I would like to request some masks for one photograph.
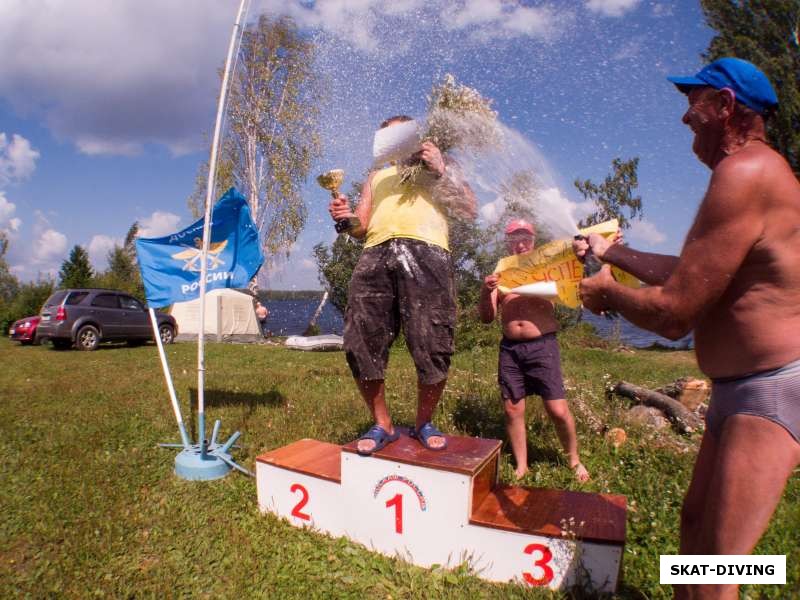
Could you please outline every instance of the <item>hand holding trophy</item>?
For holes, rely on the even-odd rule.
[[[335,199],[339,196],[339,189],[342,184],[344,177],[344,171],[340,169],[334,169],[325,172],[317,177],[318,184],[323,188],[331,192],[332,197]],[[336,221],[335,230],[339,233],[348,232],[360,225],[360,220],[355,216],[348,216]]]

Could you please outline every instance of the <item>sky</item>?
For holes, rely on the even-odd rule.
[[[277,261],[260,279],[267,289],[320,289],[312,248],[317,242],[331,243],[336,235],[327,212],[328,194],[314,182],[314,174],[333,168],[344,168],[347,182],[358,180],[370,165],[374,129],[386,116],[401,113],[423,118],[430,86],[447,72],[489,97],[512,141],[505,156],[476,163],[468,174],[480,200],[482,222],[490,222],[498,212],[497,183],[512,170],[533,169],[543,179],[553,202],[578,219],[588,209],[572,181],[578,178],[601,182],[611,170],[612,159],[639,157],[639,191],[645,215],[625,236],[630,244],[645,251],[678,253],[708,180],[709,172],[691,153],[692,132],[680,122],[687,100],[664,78],[696,73],[713,32],[706,27],[698,3],[684,0],[562,0],[549,2],[497,0],[304,0],[252,0],[248,13],[250,22],[262,13],[287,14],[318,44],[315,68],[324,81],[320,124],[324,151],[302,191],[310,212],[307,226],[291,248],[289,259]],[[219,81],[239,0],[114,0],[53,0],[32,3],[21,0],[0,2],[0,153],[0,228],[10,240],[7,260],[21,281],[54,276],[74,245],[85,246],[96,269],[106,269],[108,252],[137,220],[144,237],[164,236],[193,222],[186,200],[193,189],[198,166],[208,159],[208,140],[214,127]]]

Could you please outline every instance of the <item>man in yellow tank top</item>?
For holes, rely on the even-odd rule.
[[[461,182],[454,167],[432,142],[423,142],[411,159],[420,161],[426,166],[413,183],[402,182],[398,165],[392,165],[372,172],[362,187],[359,203],[353,214],[345,195],[340,195],[330,202],[329,211],[335,221],[357,216],[361,224],[348,232],[354,237],[365,239],[364,250],[353,272],[348,292],[348,304],[345,315],[344,344],[347,360],[360,391],[376,423],[357,441],[359,454],[368,455],[399,439],[386,406],[384,381],[390,346],[402,327],[417,372],[418,407],[415,425],[409,433],[432,451],[446,448],[446,438],[430,421],[444,388],[454,347],[453,338],[456,311],[454,273],[448,242],[448,216],[475,217],[475,199],[468,187]],[[383,121],[381,128],[412,120],[404,115]],[[446,207],[440,198],[461,199]]]

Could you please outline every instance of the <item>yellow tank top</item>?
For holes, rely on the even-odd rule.
[[[392,166],[377,171],[371,181],[372,209],[366,235],[365,247],[375,246],[393,238],[407,238],[419,240],[439,246],[449,251],[448,238],[448,224],[445,216],[430,200],[429,186],[401,184],[397,166]]]

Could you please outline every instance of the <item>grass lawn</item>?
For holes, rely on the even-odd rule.
[[[55,351],[48,347],[20,347],[2,338],[0,348],[0,454],[5,461],[0,473],[0,597],[400,598],[546,598],[552,594],[515,585],[489,584],[462,570],[425,570],[369,552],[356,544],[304,531],[257,510],[255,481],[236,472],[217,482],[189,483],[172,475],[174,451],[156,447],[156,443],[179,441],[155,347],[108,347],[92,353]],[[579,428],[584,461],[594,478],[583,489],[574,482],[539,402],[528,402],[531,470],[526,485],[627,494],[630,510],[620,598],[671,598],[670,587],[658,585],[658,555],[677,553],[679,511],[700,437],[631,429],[621,421],[625,400],[605,398],[604,384],[622,379],[653,388],[685,375],[699,375],[691,352],[616,351],[577,330],[562,335],[564,369]],[[209,431],[215,418],[223,419],[223,440],[235,429],[243,433],[235,459],[252,470],[257,454],[308,437],[340,444],[351,440],[371,424],[340,353],[300,353],[269,345],[229,345],[207,344],[206,402]],[[455,355],[451,378],[434,421],[446,432],[503,438],[502,412],[496,387],[496,348],[480,348]],[[744,589],[750,598],[800,598],[800,478],[794,476],[757,553],[787,555],[787,586]],[[387,384],[389,404],[398,423],[412,423],[415,403],[414,367],[403,348],[393,352]],[[195,428],[196,344],[184,343],[168,347],[168,354],[186,421]],[[624,425],[630,441],[616,451],[588,426],[590,412],[609,426]],[[505,448],[501,478],[510,482],[510,460]]]

